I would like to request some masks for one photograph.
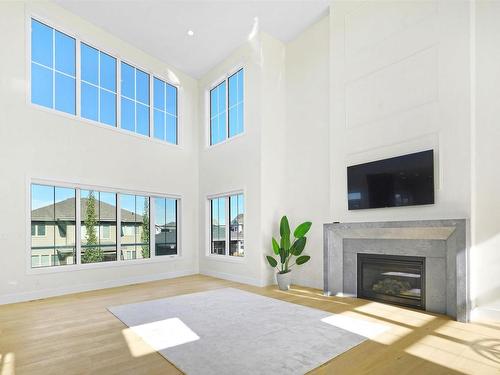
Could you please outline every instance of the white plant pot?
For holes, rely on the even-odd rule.
[[[276,274],[276,277],[279,289],[283,291],[288,291],[291,283],[291,271],[288,272],[283,274],[279,273]]]

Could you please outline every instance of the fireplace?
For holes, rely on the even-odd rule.
[[[358,297],[421,309],[425,310],[425,257],[388,255],[361,253],[357,253],[357,293]]]

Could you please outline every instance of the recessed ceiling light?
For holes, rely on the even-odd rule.
[[[191,37],[194,36],[194,31],[190,29],[187,31],[187,35]]]

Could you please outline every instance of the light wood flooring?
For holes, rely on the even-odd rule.
[[[172,279],[75,294],[29,302],[0,306],[0,375],[25,374],[177,374],[181,372],[136,336],[108,311],[106,307],[231,286],[263,295],[355,318],[375,322],[389,326],[390,330],[351,349],[311,372],[313,374],[482,374],[500,374],[500,323],[463,324],[453,321],[443,316],[382,304],[361,299],[326,297],[318,290],[294,286],[289,292],[282,292],[273,287],[259,288],[200,275]]]

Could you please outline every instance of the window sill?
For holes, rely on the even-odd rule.
[[[180,255],[171,255],[169,256],[159,256],[154,258],[129,260],[107,262],[84,264],[67,265],[59,266],[54,266],[35,268],[28,268],[27,274],[31,275],[42,274],[48,274],[64,272],[70,272],[106,268],[110,268],[128,266],[144,265],[151,264],[179,261],[184,258]]]
[[[63,112],[52,108],[48,108],[31,102],[30,100],[28,103],[32,108],[45,112],[58,115],[70,119],[75,120],[84,126],[91,125],[97,128],[103,129],[121,134],[145,141],[154,143],[181,150],[184,147],[179,143],[175,144],[149,136],[144,135],[137,133],[118,127],[118,125],[109,125],[105,124],[89,119],[76,115]]]
[[[229,137],[222,141],[218,143],[214,144],[209,144],[206,146],[206,150],[210,150],[219,146],[221,146],[229,143],[234,140],[241,138],[246,134],[246,130],[243,130],[243,132],[235,135],[231,137]]]
[[[219,261],[233,263],[246,263],[246,256],[240,257],[236,256],[222,255],[216,255],[208,254],[210,255],[206,255],[206,259],[215,261]]]

